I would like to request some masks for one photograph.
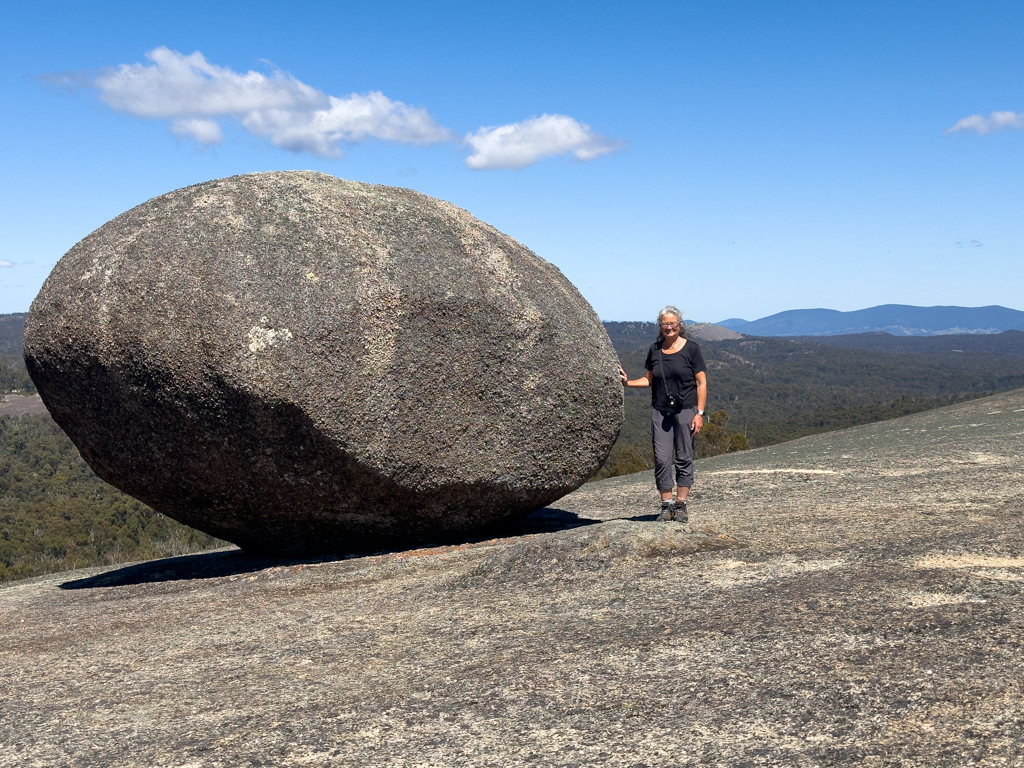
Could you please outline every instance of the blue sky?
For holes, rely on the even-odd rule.
[[[1024,3],[883,2],[519,3],[11,3],[0,12],[2,180],[0,187],[0,312],[25,311],[56,260],[84,236],[124,210],[173,188],[254,170],[315,169],[348,179],[409,187],[453,202],[521,241],[565,272],[606,320],[650,319],[667,302],[681,307],[689,320],[753,319],[788,309],[815,307],[852,310],[884,303],[1024,306],[1024,186],[1024,57],[1020,56]]]

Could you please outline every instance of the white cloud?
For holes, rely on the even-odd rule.
[[[421,145],[453,140],[455,135],[446,129],[438,126],[425,110],[389,99],[377,90],[364,95],[356,94],[341,98],[330,96],[325,108],[312,111],[275,109],[251,111],[241,118],[243,125],[253,134],[267,138],[276,145],[295,151],[306,151],[326,157],[335,157],[341,154],[337,149],[339,142],[358,142],[368,138]]]
[[[104,102],[117,111],[149,119],[171,119],[174,134],[206,144],[219,143],[224,136],[215,118],[235,118],[250,132],[284,148],[334,158],[342,154],[340,145],[375,138],[387,141],[422,145],[454,140],[454,133],[438,125],[425,109],[394,101],[379,92],[332,97],[284,72],[274,71],[268,75],[252,71],[241,73],[209,63],[199,51],[186,56],[163,46],[145,54],[152,64],[122,64],[90,80]],[[55,83],[71,82],[67,74],[48,78]]]
[[[0,268],[9,268],[14,266],[14,264],[8,261],[0,261]]]
[[[224,136],[218,122],[206,119],[184,119],[174,121],[171,126],[174,133],[180,137],[192,139],[201,144],[220,144]]]
[[[580,123],[567,115],[546,114],[520,122],[496,127],[484,127],[466,136],[465,143],[471,147],[472,153],[466,160],[467,166],[474,169],[519,169],[533,164],[542,158],[571,153],[578,161],[589,161],[618,149],[621,144],[593,132],[588,125]]]
[[[459,140],[455,133],[437,123],[425,109],[390,99],[379,91],[335,97],[304,83],[282,70],[239,72],[211,63],[199,51],[186,55],[162,46],[146,53],[147,63],[123,64],[96,73],[70,72],[44,74],[36,78],[51,87],[70,90],[86,87],[96,88],[102,101],[116,111],[146,119],[167,120],[174,135],[205,145],[217,145],[224,141],[223,120],[234,120],[254,135],[285,149],[330,158],[341,157],[343,145],[372,139],[405,144],[426,145]],[[463,144],[471,151],[465,162],[470,169],[520,169],[547,157],[570,154],[578,161],[590,161],[612,152],[624,145],[596,133],[587,125],[563,114],[546,114],[513,124],[482,128],[465,136]]]
[[[992,112],[988,118],[978,114],[963,118],[945,132],[947,135],[964,130],[969,130],[981,135],[1009,128],[1024,130],[1024,113],[1017,113],[1010,111]]]

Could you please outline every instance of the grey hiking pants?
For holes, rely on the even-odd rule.
[[[655,473],[656,485],[659,492],[669,491],[673,489],[672,467],[674,463],[676,483],[679,487],[691,487],[693,482],[694,436],[689,428],[696,412],[696,408],[688,408],[675,415],[666,415],[652,408],[652,438],[655,461]]]

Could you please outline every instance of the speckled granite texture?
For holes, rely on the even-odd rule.
[[[909,417],[698,462],[690,526],[652,522],[657,505],[648,473],[588,484],[502,539],[336,560],[266,561],[232,550],[129,566],[54,575],[0,587],[0,766],[6,768],[150,766],[393,766],[397,767],[586,766],[673,768],[680,766],[1024,766],[1024,390]]]
[[[574,490],[602,464],[622,425],[622,398],[614,351],[594,311],[557,268],[460,208],[409,190],[361,184],[310,171],[244,175],[177,190],[127,211],[84,239],[59,261],[33,305],[26,325],[24,358],[46,405],[98,476],[175,519],[257,552],[348,551],[385,542],[434,540],[526,514]]]

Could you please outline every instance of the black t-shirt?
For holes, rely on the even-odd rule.
[[[693,340],[687,340],[682,349],[675,353],[661,354],[661,341],[651,345],[644,367],[653,372],[652,389],[652,406],[659,410],[667,410],[665,383],[673,395],[681,400],[684,408],[695,408],[698,404],[696,374],[707,370],[700,347]]]

